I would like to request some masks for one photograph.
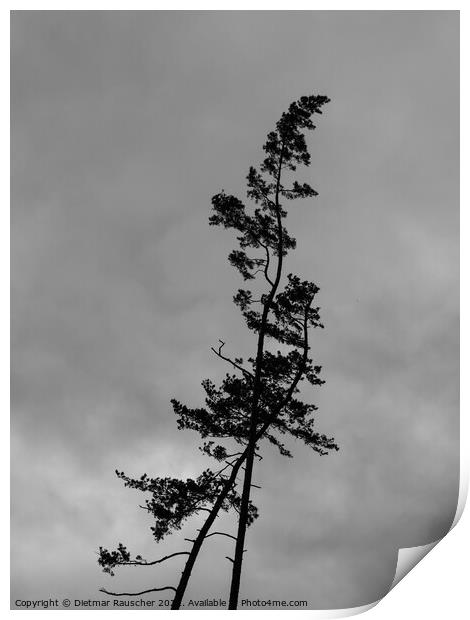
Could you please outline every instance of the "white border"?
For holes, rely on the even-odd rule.
[[[399,615],[408,618],[448,619],[463,618],[468,607],[466,598],[468,561],[465,551],[470,549],[470,520],[467,510],[458,524],[432,552],[420,562],[420,567],[400,583],[376,606],[366,613],[368,618],[379,620],[395,619]],[[236,3],[197,2],[155,2],[136,0],[131,3],[94,0],[94,2],[12,2],[1,13],[1,48],[0,63],[4,85],[9,84],[9,10],[313,10],[461,10],[461,35],[462,65],[468,74],[468,28],[466,12],[461,3],[450,3],[414,1],[411,6],[406,2],[295,2],[244,2],[240,0]],[[1,402],[4,414],[1,419],[1,438],[5,443],[1,455],[4,473],[9,469],[9,452],[8,448],[9,426],[7,412],[9,407],[9,213],[5,201],[1,214],[0,271],[3,283],[1,344],[2,376]],[[468,328],[464,322],[461,332],[461,504],[468,487],[469,459],[469,425],[465,415],[469,408],[468,390],[465,385],[465,377],[468,370]],[[468,280],[469,252],[465,245],[468,234],[468,184],[462,174],[461,185],[461,269],[462,273],[461,308],[463,317],[468,317]],[[6,199],[9,194],[9,102],[4,95],[2,102],[2,118],[6,121],[2,125],[2,169]],[[326,612],[304,611],[236,611],[248,618],[282,613],[284,618],[296,616],[331,618],[335,611]],[[462,147],[461,170],[468,170],[468,121],[461,114]],[[1,563],[3,589],[2,606],[9,613],[21,614],[29,612],[9,611],[8,564],[6,560]],[[465,70],[461,70],[462,81],[461,110],[469,110],[470,106]],[[2,531],[6,539],[9,533],[8,514],[2,513]],[[75,615],[98,613],[103,618],[112,611],[74,611]],[[210,615],[214,619],[232,612],[218,611]],[[205,614],[204,611],[182,611],[183,614]],[[8,481],[3,498],[9,494]],[[128,611],[120,613],[133,614],[140,612]],[[58,610],[59,617],[65,613]],[[461,515],[462,504],[458,510]]]

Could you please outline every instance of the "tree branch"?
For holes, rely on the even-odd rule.
[[[211,350],[220,358],[226,361],[246,375],[247,375],[251,378],[253,378],[253,374],[229,358],[222,355],[221,351],[223,347],[226,343],[219,339],[220,345],[218,350],[211,346]]]
[[[99,591],[112,596],[138,596],[152,592],[156,592],[166,590],[172,590],[176,592],[176,588],[172,586],[167,586],[160,588],[155,588],[142,591],[141,592],[131,593],[126,592],[118,593],[108,591],[104,588],[100,588]]]
[[[270,279],[269,275],[270,255],[268,245],[261,242],[259,242],[264,248],[266,252],[266,260],[265,264],[264,271],[265,278],[270,285],[274,287],[274,282]]]
[[[234,563],[234,560],[228,556],[225,556],[226,560],[227,559],[233,563]],[[247,550],[248,549],[243,549],[243,553],[245,553]]]
[[[282,410],[289,402],[305,370],[305,366],[307,359],[309,347],[308,344],[308,314],[313,298],[312,298],[306,306],[304,312],[303,330],[304,332],[304,349],[301,362],[295,376],[287,392],[285,397],[268,418],[262,427],[258,432],[256,441],[263,437],[264,434],[271,424],[277,417]]]
[[[233,539],[236,540],[236,537],[230,534],[224,532],[220,532],[216,531],[218,532],[213,532],[209,534],[206,535],[205,538],[212,537],[210,536],[216,535],[220,535],[228,537]],[[200,531],[199,529],[198,531]]]
[[[189,552],[176,552],[172,554],[163,557],[163,558],[153,561],[148,562],[144,560],[140,561],[136,560],[125,562],[116,562],[116,564],[121,566],[128,565],[150,566],[158,564],[163,562],[173,557],[181,555],[189,555]]]

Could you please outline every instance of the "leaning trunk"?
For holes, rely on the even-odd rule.
[[[252,475],[254,460],[256,443],[250,442],[246,462],[244,482],[242,494],[236,545],[235,547],[234,562],[229,601],[229,609],[237,609],[239,589],[240,585],[242,562],[246,530],[248,519],[249,500],[250,496]]]
[[[181,605],[191,574],[194,565],[196,561],[197,557],[205,538],[214,522],[223,503],[234,484],[239,470],[246,456],[246,450],[233,465],[231,474],[227,480],[220,494],[214,504],[205,522],[199,532],[194,542],[183,571],[178,585],[175,594],[172,604],[171,609],[174,610],[180,609]]]
[[[284,148],[283,143],[280,153],[277,174],[275,196],[275,207],[277,222],[278,246],[277,250],[278,260],[275,279],[268,297],[264,305],[258,340],[254,386],[250,427],[250,432],[246,466],[241,501],[237,535],[232,574],[229,603],[229,609],[237,609],[244,549],[245,538],[248,521],[249,507],[254,459],[257,438],[258,406],[261,389],[261,379],[266,327],[269,311],[281,279],[283,259],[283,242],[282,223],[280,209],[279,196]]]

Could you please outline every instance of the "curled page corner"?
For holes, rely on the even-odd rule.
[[[391,591],[426,555],[453,529],[460,519],[464,509],[468,491],[468,480],[466,476],[461,475],[458,500],[453,521],[449,529],[444,536],[430,543],[425,545],[407,548],[400,548],[398,554],[396,570],[394,578],[389,591]]]
[[[456,510],[452,524],[446,534],[442,537],[430,543],[425,545],[407,548],[400,548],[398,551],[397,564],[394,578],[387,594],[452,530],[456,525],[460,519],[464,509],[468,493],[468,476],[461,473],[459,495]],[[335,618],[353,616],[366,612],[378,604],[386,595],[372,603],[358,607],[342,609],[331,610],[330,614],[325,614],[322,618]]]
[[[426,545],[407,548],[400,548],[398,552],[397,564],[394,578],[389,590],[390,591],[426,556],[441,539],[439,539]]]
[[[345,609],[337,609],[323,612],[324,615],[316,615],[323,613],[317,611],[313,611],[313,618],[336,618],[353,616],[364,613],[377,605],[422,559],[441,539],[426,545],[408,548],[399,548],[398,553],[397,564],[394,578],[390,587],[385,594],[374,602],[363,606]]]

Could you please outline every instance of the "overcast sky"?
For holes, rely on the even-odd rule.
[[[308,599],[310,609],[364,605],[384,595],[394,576],[398,548],[426,544],[444,535],[453,519],[458,495],[458,158],[458,12],[35,12],[12,14],[12,594],[14,598],[99,597],[98,587],[144,589],[177,581],[181,560],[158,567],[120,570],[114,580],[100,571],[95,553],[100,544],[113,549],[120,540],[149,560],[187,547],[182,538],[194,533],[198,521],[156,546],[139,492],[126,489],[113,473],[116,468],[130,474],[193,476],[212,463],[197,451],[198,435],[179,431],[169,402],[172,396],[195,407],[203,403],[202,378],[218,378],[227,370],[209,351],[223,337],[231,354],[252,352],[255,345],[231,299],[243,281],[225,259],[235,245],[232,233],[208,226],[211,196],[222,189],[244,198],[247,167],[261,161],[264,138],[291,101],[305,94],[326,94],[332,99],[308,139],[313,165],[301,174],[320,193],[316,199],[292,204],[287,226],[299,243],[285,269],[317,283],[325,330],[312,334],[314,360],[322,365],[326,384],[306,394],[319,408],[316,429],[336,438],[341,451],[323,458],[297,443],[290,461],[268,447],[255,475],[260,517],[248,534],[241,598]],[[215,537],[208,540],[187,594],[193,598],[228,597],[232,543]]]

